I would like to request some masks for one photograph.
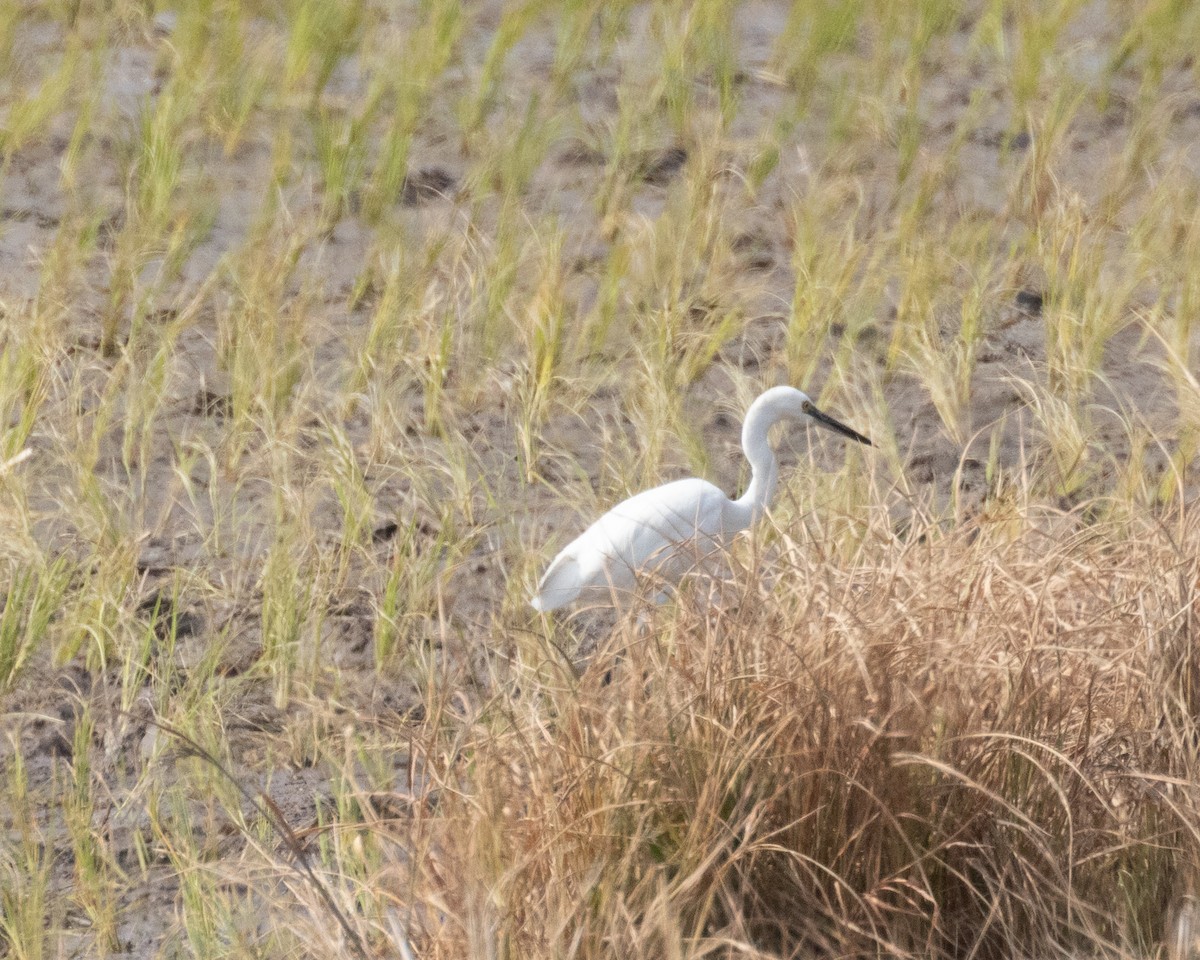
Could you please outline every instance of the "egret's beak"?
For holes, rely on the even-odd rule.
[[[819,410],[814,405],[809,405],[807,412],[808,416],[823,427],[866,445],[871,446],[871,440]]]

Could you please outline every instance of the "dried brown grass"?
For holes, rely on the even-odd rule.
[[[776,581],[770,590],[754,583],[715,611],[698,599],[628,629],[619,666],[599,655],[577,685],[522,682],[519,691],[484,706],[452,743],[429,729],[423,745],[429,791],[387,840],[410,853],[401,869],[410,933],[422,955],[555,957],[868,955],[982,957],[1141,953],[1163,936],[1171,904],[1194,883],[1200,852],[1200,795],[1195,784],[1197,696],[1194,673],[1200,523],[1190,510],[1165,519],[1089,521],[1083,510],[1022,521],[993,515],[947,533],[919,523],[896,537],[878,510],[850,563],[830,564],[815,545],[783,535],[758,569]]]

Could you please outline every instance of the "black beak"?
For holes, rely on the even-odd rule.
[[[808,416],[821,425],[835,432],[868,446],[872,446],[871,441],[866,437],[817,409],[815,406],[809,405],[807,412]]]

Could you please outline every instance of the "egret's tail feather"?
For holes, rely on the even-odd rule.
[[[531,599],[531,607],[541,612],[548,612],[571,603],[579,596],[582,586],[578,562],[572,557],[560,555],[547,571],[539,584],[537,594]]]

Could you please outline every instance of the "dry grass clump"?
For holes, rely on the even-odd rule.
[[[1160,940],[1173,898],[1191,885],[1200,855],[1200,796],[1195,788],[1197,689],[1181,663],[1193,664],[1200,525],[1191,513],[1176,516],[1177,530],[1148,519],[1109,525],[1084,522],[1082,514],[1048,515],[1014,532],[1011,518],[987,518],[943,536],[928,526],[895,537],[879,512],[850,564],[830,565],[815,545],[780,534],[775,558],[761,565],[777,581],[770,591],[751,577],[737,598],[718,610],[698,601],[654,612],[644,628],[626,625],[620,664],[599,655],[577,683],[530,670],[511,694],[490,701],[452,739],[428,729],[420,739],[430,791],[388,838],[407,852],[399,890],[413,941],[425,956],[593,957],[863,955],[981,957],[1140,953]]]

